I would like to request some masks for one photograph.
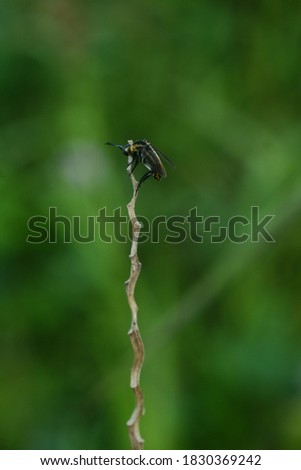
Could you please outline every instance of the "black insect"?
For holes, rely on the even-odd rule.
[[[148,171],[142,176],[138,184],[136,192],[137,192],[142,183],[152,175],[158,181],[167,176],[166,171],[161,161],[161,158],[165,159],[171,166],[175,167],[174,163],[148,141],[145,139],[134,141],[130,140],[124,146],[107,142],[107,144],[117,147],[121,149],[124,155],[131,157],[131,161],[129,161],[130,172],[129,174],[131,175],[138,163],[142,163],[146,167]]]

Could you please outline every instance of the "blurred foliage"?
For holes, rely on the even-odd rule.
[[[276,215],[269,228],[277,243],[211,244],[208,236],[202,245],[188,239],[180,245],[141,243],[140,256],[143,266],[136,293],[140,309],[140,326],[147,350],[142,378],[147,410],[141,425],[147,449],[255,449],[295,449],[301,446],[301,345],[300,234],[301,228],[300,89],[301,4],[296,1],[153,1],[58,0],[46,2],[20,1],[0,2],[0,152],[1,221],[0,242],[1,270],[0,440],[2,449],[113,449],[130,447],[125,424],[132,411],[134,402],[128,382],[132,355],[127,332],[131,320],[123,286],[129,271],[129,243],[64,243],[61,229],[56,243],[27,244],[27,220],[34,215],[48,216],[49,207],[57,207],[58,215],[81,216],[83,235],[87,216],[94,216],[105,206],[109,215],[119,206],[123,214],[132,192],[121,153],[103,145],[106,140],[124,144],[127,139],[148,138],[176,162],[176,171],[167,167],[169,177],[160,183],[148,179],[139,195],[136,212],[151,219],[157,215],[186,215],[194,206],[202,216],[219,215],[224,222],[237,213],[249,217],[251,205],[259,206],[261,215]]]

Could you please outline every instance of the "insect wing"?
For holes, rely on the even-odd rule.
[[[161,161],[159,156],[156,151],[152,146],[148,145],[144,147],[143,152],[143,162],[146,167],[151,170],[155,173],[159,174],[162,178],[166,177],[166,171]]]
[[[166,160],[169,164],[171,166],[174,168],[176,168],[176,166],[172,160],[170,159],[165,155],[157,148],[154,145],[153,147],[155,151],[156,151],[160,158],[162,158]]]

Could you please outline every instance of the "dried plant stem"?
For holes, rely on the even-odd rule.
[[[139,184],[131,173],[131,179],[133,186],[133,196],[127,207],[132,226],[132,243],[129,257],[131,262],[131,266],[130,277],[125,283],[127,295],[132,317],[129,334],[134,354],[134,358],[132,367],[130,384],[135,396],[135,408],[130,418],[127,423],[132,449],[142,450],[144,442],[141,436],[139,427],[140,419],[144,412],[144,399],[140,384],[140,375],[144,359],[144,346],[139,332],[137,315],[138,311],[138,307],[134,297],[135,288],[141,269],[141,264],[138,258],[137,250],[138,246],[138,241],[141,225],[137,219],[135,212],[135,204],[137,196],[136,190]],[[129,160],[130,169],[132,168]]]

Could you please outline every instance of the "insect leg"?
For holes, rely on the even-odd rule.
[[[136,195],[142,183],[151,176],[153,175],[153,171],[151,170],[149,171],[142,176],[139,182],[136,190]]]
[[[129,173],[129,176],[131,176],[131,175],[135,169],[138,163],[138,159],[134,159],[127,167],[128,169],[132,164],[133,166],[132,165],[131,169]]]

